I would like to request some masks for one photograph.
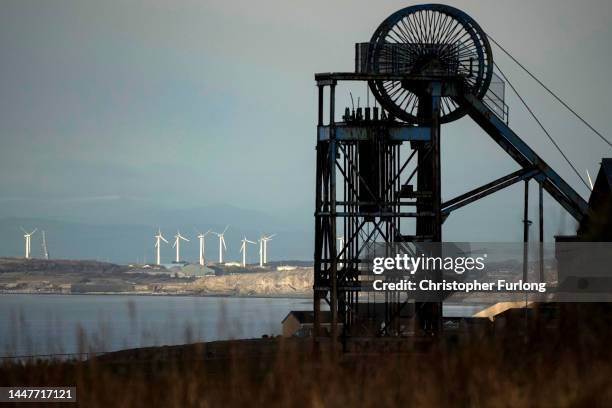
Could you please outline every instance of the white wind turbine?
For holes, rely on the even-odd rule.
[[[180,263],[180,240],[185,240],[183,241],[189,242],[189,239],[186,238],[181,235],[179,231],[177,231],[177,234],[173,237],[175,237],[175,241],[174,242],[173,247],[176,248],[176,263]]]
[[[229,224],[223,231],[222,233],[212,232],[217,235],[219,239],[219,263],[220,265],[223,261],[223,249],[227,250],[224,236],[225,233],[229,227]]]
[[[203,266],[204,264],[205,266],[205,238],[208,234],[212,232],[210,229],[205,233],[199,233],[198,237],[199,239],[199,264]]]
[[[43,230],[41,231],[42,235],[42,239],[41,246],[42,246],[44,259],[49,259],[49,255],[47,245],[45,231]]]
[[[273,237],[277,235],[278,234],[273,234],[271,235],[267,235],[269,236],[263,235],[260,239],[260,266],[266,265],[267,261],[267,242],[271,240],[272,240]]]
[[[247,243],[256,244],[256,242],[251,241],[246,238],[246,235],[241,241],[242,243],[240,251],[242,254],[242,266],[245,267],[246,265],[246,259]]]
[[[160,253],[161,241],[163,241],[168,244],[168,241],[162,236],[161,231],[159,228],[158,231],[157,235],[155,235],[156,243],[155,241],[156,255],[156,264],[160,266],[161,262]]]
[[[338,235],[337,240],[339,244],[336,251],[339,255],[341,253],[344,248],[345,238],[344,236],[339,236]],[[338,259],[343,260],[344,258],[344,254]],[[341,263],[339,263],[339,266],[341,267],[344,265]]]
[[[586,170],[587,176],[591,191],[592,190],[593,190],[594,185],[589,172],[587,168]]]
[[[31,236],[37,231],[36,227],[32,232],[28,233],[25,229],[21,228],[21,229],[24,233],[25,247],[25,259],[29,259],[31,255]]]
[[[263,235],[259,238],[258,243],[259,241],[259,266],[262,267],[263,267],[263,253],[264,241],[264,237]]]

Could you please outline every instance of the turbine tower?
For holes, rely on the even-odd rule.
[[[44,230],[41,231],[42,235],[42,247],[44,259],[48,260],[49,259],[49,255],[47,246],[46,235]]]
[[[176,263],[180,263],[180,240],[185,240],[183,241],[189,242],[189,240],[181,235],[179,231],[176,232],[178,233],[174,236],[175,238],[175,242],[174,240],[173,248],[176,248],[176,260],[175,258]]]
[[[267,262],[267,242],[271,240],[277,234],[273,234],[268,236],[264,235],[262,236],[261,240],[263,244],[263,264],[265,265]],[[260,261],[260,266],[261,264],[261,259]]]
[[[246,238],[246,235],[241,242],[242,242],[241,249],[240,247],[240,251],[242,254],[242,266],[245,267],[246,265],[246,259],[247,243],[256,244],[256,242],[251,241]]]
[[[31,256],[31,236],[37,231],[36,227],[32,232],[29,233],[22,228],[20,229],[24,232],[25,248],[25,259],[29,259]]]
[[[201,266],[205,265],[205,238],[208,234],[212,232],[210,229],[205,233],[200,233],[198,234],[199,242],[199,263]]]
[[[263,267],[263,252],[264,242],[264,237],[263,235],[259,238],[258,243],[259,241],[259,266],[262,267]]]
[[[345,238],[344,236],[339,236],[337,237],[338,245],[338,252],[341,254],[344,248]],[[344,257],[344,255],[340,255],[338,260],[342,260]],[[343,265],[343,264],[339,262],[337,266],[342,267]]]
[[[212,232],[217,235],[219,239],[219,263],[220,265],[223,261],[223,249],[227,250],[224,236],[225,233],[229,227],[229,224],[223,231],[222,233]]]
[[[160,229],[158,229],[158,233],[155,237],[156,241],[155,245],[156,251],[156,264],[159,265],[161,264],[160,253],[161,242],[159,241],[164,241],[165,243],[169,243],[168,242],[162,235]]]

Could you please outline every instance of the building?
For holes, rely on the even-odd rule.
[[[590,198],[588,203],[592,212],[579,227],[578,235],[583,237],[584,241],[612,241],[612,158],[603,158],[601,164],[600,169],[594,183]]]
[[[566,236],[556,236],[555,256],[557,261],[558,279],[559,285],[562,290],[573,296],[587,294],[593,296],[597,293],[612,293],[612,276],[610,276],[609,257],[609,244],[612,240],[612,158],[603,158],[601,164],[600,169],[595,180],[588,203],[591,212],[579,225],[576,235]],[[583,243],[588,243],[587,247]],[[592,302],[594,298],[589,298]]]
[[[290,311],[286,317],[282,320],[282,333],[283,337],[310,337],[312,334],[314,323],[314,312],[311,310],[307,311]],[[321,325],[321,331],[324,333],[330,331],[331,312],[327,311],[322,311],[321,314],[323,323]]]
[[[297,266],[289,265],[281,265],[276,267],[277,271],[292,271],[297,269]]]

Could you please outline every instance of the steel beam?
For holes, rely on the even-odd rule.
[[[521,181],[529,179],[540,173],[539,170],[531,168],[524,168],[516,171],[508,175],[495,180],[452,199],[442,204],[442,215],[448,215],[453,211],[458,209],[475,201],[483,198],[498,191]]]
[[[337,149],[337,142],[335,138],[335,91],[336,83],[330,84],[330,104],[329,108],[330,126],[330,135],[328,165],[331,170],[330,177],[330,214],[332,218],[329,224],[330,229],[329,234],[332,238],[329,238],[330,255],[334,260],[331,264],[330,278],[331,280],[331,291],[330,295],[331,305],[331,331],[332,351],[336,348],[338,336],[338,301],[336,247],[336,221],[335,217],[336,209],[336,173],[335,168]]]
[[[528,256],[529,229],[531,222],[529,219],[529,180],[525,180],[524,199],[523,237],[524,248],[523,249],[523,281],[526,282],[528,281]]]
[[[543,185],[540,181],[538,184],[539,198],[539,282],[544,282],[544,220],[543,195]]]
[[[543,188],[557,201],[579,222],[587,215],[589,210],[587,202],[566,182],[513,131],[479,99],[468,93],[456,98],[457,103],[469,106],[468,115],[478,124],[514,159],[523,167],[537,167],[545,178]]]
[[[427,84],[434,82],[442,83],[447,87],[454,83],[460,86],[465,79],[465,75],[450,75],[446,74],[436,75],[426,75],[382,73],[368,73],[346,72],[329,72],[327,73],[315,73],[315,80],[318,85],[329,85],[337,81],[373,81],[377,80],[384,81],[421,81]]]
[[[398,124],[384,127],[388,130],[388,140],[401,142],[406,141],[428,141],[430,136],[430,129],[426,127],[418,127]],[[362,141],[369,140],[369,126],[375,127],[380,126],[375,124],[369,125],[365,123],[361,125],[355,125],[339,123],[335,127],[335,136],[337,141]],[[330,139],[330,126],[318,126],[318,141],[326,141]]]

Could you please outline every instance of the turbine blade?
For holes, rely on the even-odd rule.
[[[223,234],[226,232],[230,225],[227,225],[223,231],[222,235]]]

